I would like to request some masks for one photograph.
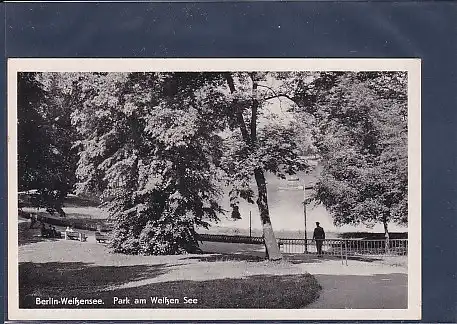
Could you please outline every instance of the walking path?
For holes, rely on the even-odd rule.
[[[406,259],[393,259],[388,262],[377,260],[371,262],[352,260],[348,260],[348,265],[342,264],[341,260],[323,258],[319,259],[302,255],[286,256],[286,261],[276,262],[262,261],[263,251],[261,246],[255,245],[205,242],[201,247],[209,253],[196,255],[156,256],[135,256],[109,253],[104,245],[96,243],[90,235],[88,242],[57,240],[38,241],[30,237],[19,246],[19,263],[32,263],[42,267],[59,265],[59,271],[72,271],[83,266],[93,269],[99,277],[113,277],[113,267],[121,267],[132,272],[130,277],[123,280],[109,282],[103,289],[110,290],[142,286],[154,283],[185,280],[200,281],[228,278],[244,278],[257,275],[292,275],[310,273],[316,277],[323,289],[318,300],[306,308],[342,309],[347,308],[379,309],[384,308],[407,308],[407,276]],[[155,266],[154,275],[149,271]],[[69,277],[62,275],[62,281]],[[77,280],[87,280],[82,277]],[[29,230],[24,228],[20,232]]]
[[[315,275],[323,289],[318,300],[306,307],[313,309],[405,309],[408,307],[407,302],[408,289],[407,288],[407,274],[397,273],[389,274],[378,274],[370,276],[350,275]]]

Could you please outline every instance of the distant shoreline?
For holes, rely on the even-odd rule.
[[[355,231],[339,232],[328,231],[326,234],[326,239],[353,238],[378,239],[384,239],[384,232]],[[249,236],[249,229],[240,228],[218,227],[211,227],[205,231],[205,229],[197,230],[201,234],[231,235]],[[276,238],[281,238],[304,239],[304,231],[280,230],[274,230]],[[408,238],[408,231],[402,232],[395,231],[397,232],[390,232],[390,238],[394,239],[399,238]],[[251,235],[257,237],[262,236],[262,229],[252,229]],[[307,231],[307,235],[308,239],[312,239],[313,231]]]

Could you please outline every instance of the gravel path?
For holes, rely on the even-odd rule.
[[[317,301],[307,306],[307,308],[316,309],[400,309],[405,309],[408,307],[407,302],[408,291],[407,286],[407,274],[401,273],[391,273],[387,274],[377,274],[368,276],[352,275],[325,275],[319,274],[315,276],[323,288]]]

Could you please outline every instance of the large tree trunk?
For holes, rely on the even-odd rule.
[[[259,167],[254,170],[254,174],[258,190],[258,195],[257,204],[259,209],[261,221],[263,229],[263,233],[267,257],[270,260],[278,260],[282,259],[282,256],[274,234],[269,214],[266,182],[263,169]],[[253,81],[253,92],[254,96],[251,107],[249,107],[251,110],[250,134],[244,118],[242,110],[237,107],[235,112],[242,136],[243,140],[253,149],[255,147],[257,140],[257,111],[259,107],[259,103],[255,96],[257,88],[257,82],[251,73],[251,77]],[[226,73],[225,76],[230,89],[231,93],[235,93],[235,88],[233,79],[230,73]]]
[[[273,230],[270,218],[267,197],[267,191],[266,182],[263,170],[257,167],[254,172],[257,185],[258,189],[258,196],[257,203],[259,210],[263,229],[263,233],[267,256],[269,260],[278,260],[283,259],[277,243]]]
[[[388,230],[388,224],[387,219],[388,218],[384,217],[383,222],[385,233],[385,253],[388,254],[390,253],[390,238]]]
[[[385,238],[389,238],[388,223],[387,217],[384,214],[382,219],[385,233],[383,234],[385,234]]]

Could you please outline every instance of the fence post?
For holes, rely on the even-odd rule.
[[[345,260],[346,266],[348,265],[347,262],[348,256],[347,241],[347,240],[344,241],[345,247]]]
[[[344,264],[343,251],[343,240],[340,240],[340,253],[342,264],[342,265]]]
[[[390,246],[389,235],[387,232],[385,235],[385,254],[388,255],[390,254]]]

